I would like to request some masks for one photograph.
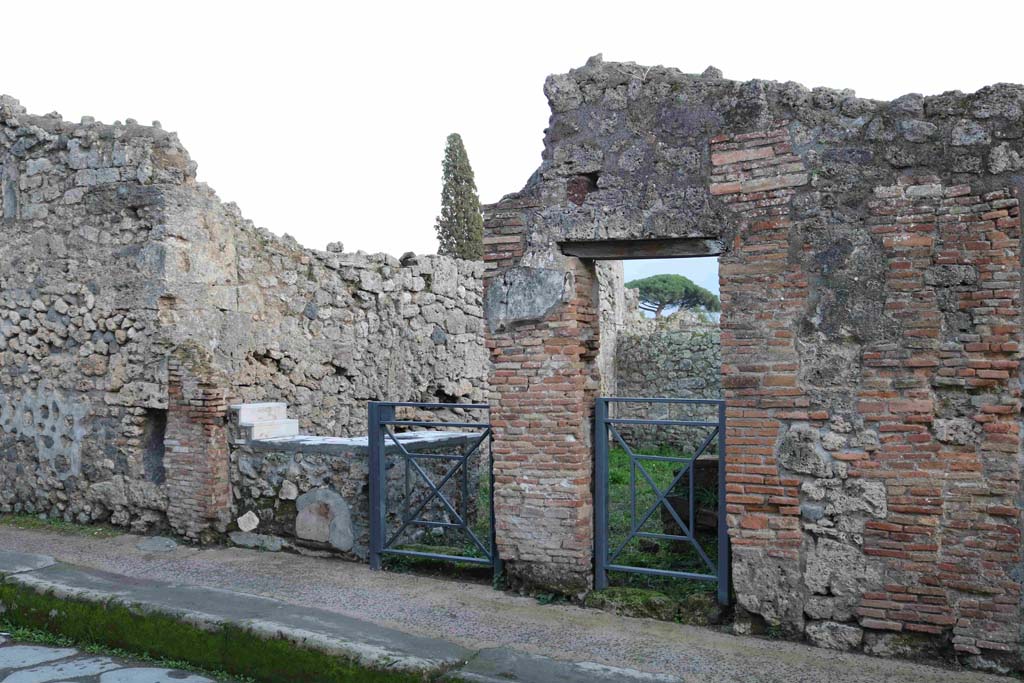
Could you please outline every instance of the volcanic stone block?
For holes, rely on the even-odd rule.
[[[296,501],[297,516],[295,533],[298,538],[303,540],[328,544],[341,551],[348,551],[352,549],[354,537],[349,506],[339,494],[327,488],[320,488],[299,496]]]

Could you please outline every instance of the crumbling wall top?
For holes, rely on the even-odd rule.
[[[817,205],[819,200],[846,219],[863,217],[865,189],[902,175],[941,176],[951,184],[978,180],[995,188],[1007,184],[990,179],[1024,170],[1024,85],[996,84],[967,95],[957,91],[927,96],[911,93],[889,102],[858,98],[853,91],[762,80],[739,82],[723,78],[716,68],[697,76],[670,68],[603,61],[598,55],[576,70],[548,77],[544,90],[552,110],[540,167],[516,198],[526,198],[541,205],[534,232],[546,236],[527,246],[526,261],[542,264],[553,259],[541,256],[546,244],[606,239],[727,238],[735,233],[731,218],[708,181],[731,180],[713,168],[737,161],[730,174],[746,172],[745,136],[784,128],[790,135],[794,174],[809,171],[803,203]],[[742,136],[725,142],[724,134]]]

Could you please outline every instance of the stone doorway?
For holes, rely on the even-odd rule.
[[[659,67],[604,63],[598,56],[571,73],[549,77],[544,89],[552,109],[540,167],[522,190],[485,209],[485,313],[491,358],[498,545],[513,585],[580,595],[593,585],[592,405],[602,390],[599,259],[637,252],[670,256],[721,253],[722,375],[734,469],[728,471],[728,521],[733,548],[732,565],[739,630],[770,626],[818,642],[881,652],[906,633],[965,655],[1011,659],[1020,646],[1020,557],[1020,209],[1020,126],[1024,89],[993,85],[974,94],[908,95],[890,103],[860,99],[853,92],[758,81],[734,83],[712,68],[700,76]]]
[[[595,588],[613,587],[611,595],[648,596],[687,612],[729,603],[728,538],[725,523],[725,432],[721,382],[719,278],[717,256],[667,259],[629,259],[621,262],[603,261],[606,277],[599,277],[600,347],[598,362],[603,384],[594,417]],[[657,254],[648,246],[634,250],[639,255]]]

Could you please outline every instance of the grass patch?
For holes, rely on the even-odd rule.
[[[0,621],[0,632],[7,633],[13,642],[63,648],[75,648],[86,654],[132,660],[155,667],[186,671],[227,683],[256,683],[255,679],[245,676],[233,676],[223,671],[213,671],[195,666],[188,662],[180,660],[173,660],[152,656],[148,653],[131,652],[99,643],[77,641],[69,637],[34,628],[21,627],[7,621]]]
[[[385,553],[383,557],[384,566],[389,570],[424,575],[492,583],[496,589],[502,589],[504,582],[503,577],[495,576],[491,566],[476,563],[389,554]],[[458,556],[477,559],[486,559],[486,554],[474,543],[465,530],[449,528],[435,535],[430,528],[424,533],[416,535],[412,533],[424,527],[411,524],[392,545],[393,549]],[[485,547],[491,547],[491,509],[492,501],[489,476],[485,467],[476,473],[475,481],[470,483],[470,495],[474,497],[468,521],[470,530]],[[440,519],[448,519],[444,509],[436,497],[421,514],[420,518],[431,518],[432,512]],[[451,481],[443,490],[454,504],[454,492]],[[388,537],[397,530],[398,526],[391,526],[386,533]],[[401,524],[396,518],[391,525]]]
[[[616,613],[624,616],[653,618],[666,621],[675,620],[678,609],[678,603],[662,593],[651,590],[627,587],[611,587],[601,591],[595,591],[588,594],[585,601],[586,606]]]
[[[490,581],[493,573],[492,566],[473,563],[414,556],[384,554],[383,562],[388,570],[439,577],[454,578],[485,583]],[[418,552],[474,557],[463,547],[428,544],[400,544],[394,549]]]
[[[85,537],[104,538],[110,538],[126,534],[126,530],[104,524],[94,524],[86,525],[69,522],[61,519],[24,514],[0,514],[0,525],[25,530],[37,530],[54,531],[65,534]]]
[[[0,584],[0,602],[5,608],[4,617],[14,632],[30,634],[44,632],[79,646],[102,648],[106,651],[115,651],[126,657],[145,658],[164,662],[183,663],[202,671],[217,672],[242,680],[271,683],[393,683],[425,680],[424,676],[410,673],[369,669],[352,660],[302,648],[282,639],[264,639],[235,626],[227,625],[211,630],[205,630],[160,613],[146,613],[128,607],[60,598],[11,583]]]
[[[612,562],[622,565],[706,574],[714,573],[690,542],[658,539],[633,538]],[[613,553],[622,545],[632,529],[633,517],[630,502],[630,460],[624,449],[616,448],[609,451],[609,547]],[[680,604],[702,603],[701,596],[713,596],[717,585],[712,581],[651,576],[615,571],[609,573],[610,584],[615,587],[657,592]],[[643,459],[643,467],[659,489],[666,490],[683,463]],[[635,473],[637,522],[655,502],[656,494],[638,468]],[[640,528],[643,532],[680,534],[678,526],[663,518],[664,506],[660,506]],[[697,529],[696,534],[697,541],[712,564],[717,565],[717,533]],[[697,505],[713,509],[717,506],[717,490],[697,487],[694,498]],[[648,447],[637,453],[675,457],[690,457],[666,447],[652,448]],[[673,491],[679,493],[686,491],[689,483],[687,473]]]

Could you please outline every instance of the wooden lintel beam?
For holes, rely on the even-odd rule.
[[[668,238],[666,239],[624,240],[619,239],[561,242],[559,245],[563,253],[570,256],[599,260],[618,260],[697,257],[717,256],[723,252],[723,243],[718,240],[695,238]]]

